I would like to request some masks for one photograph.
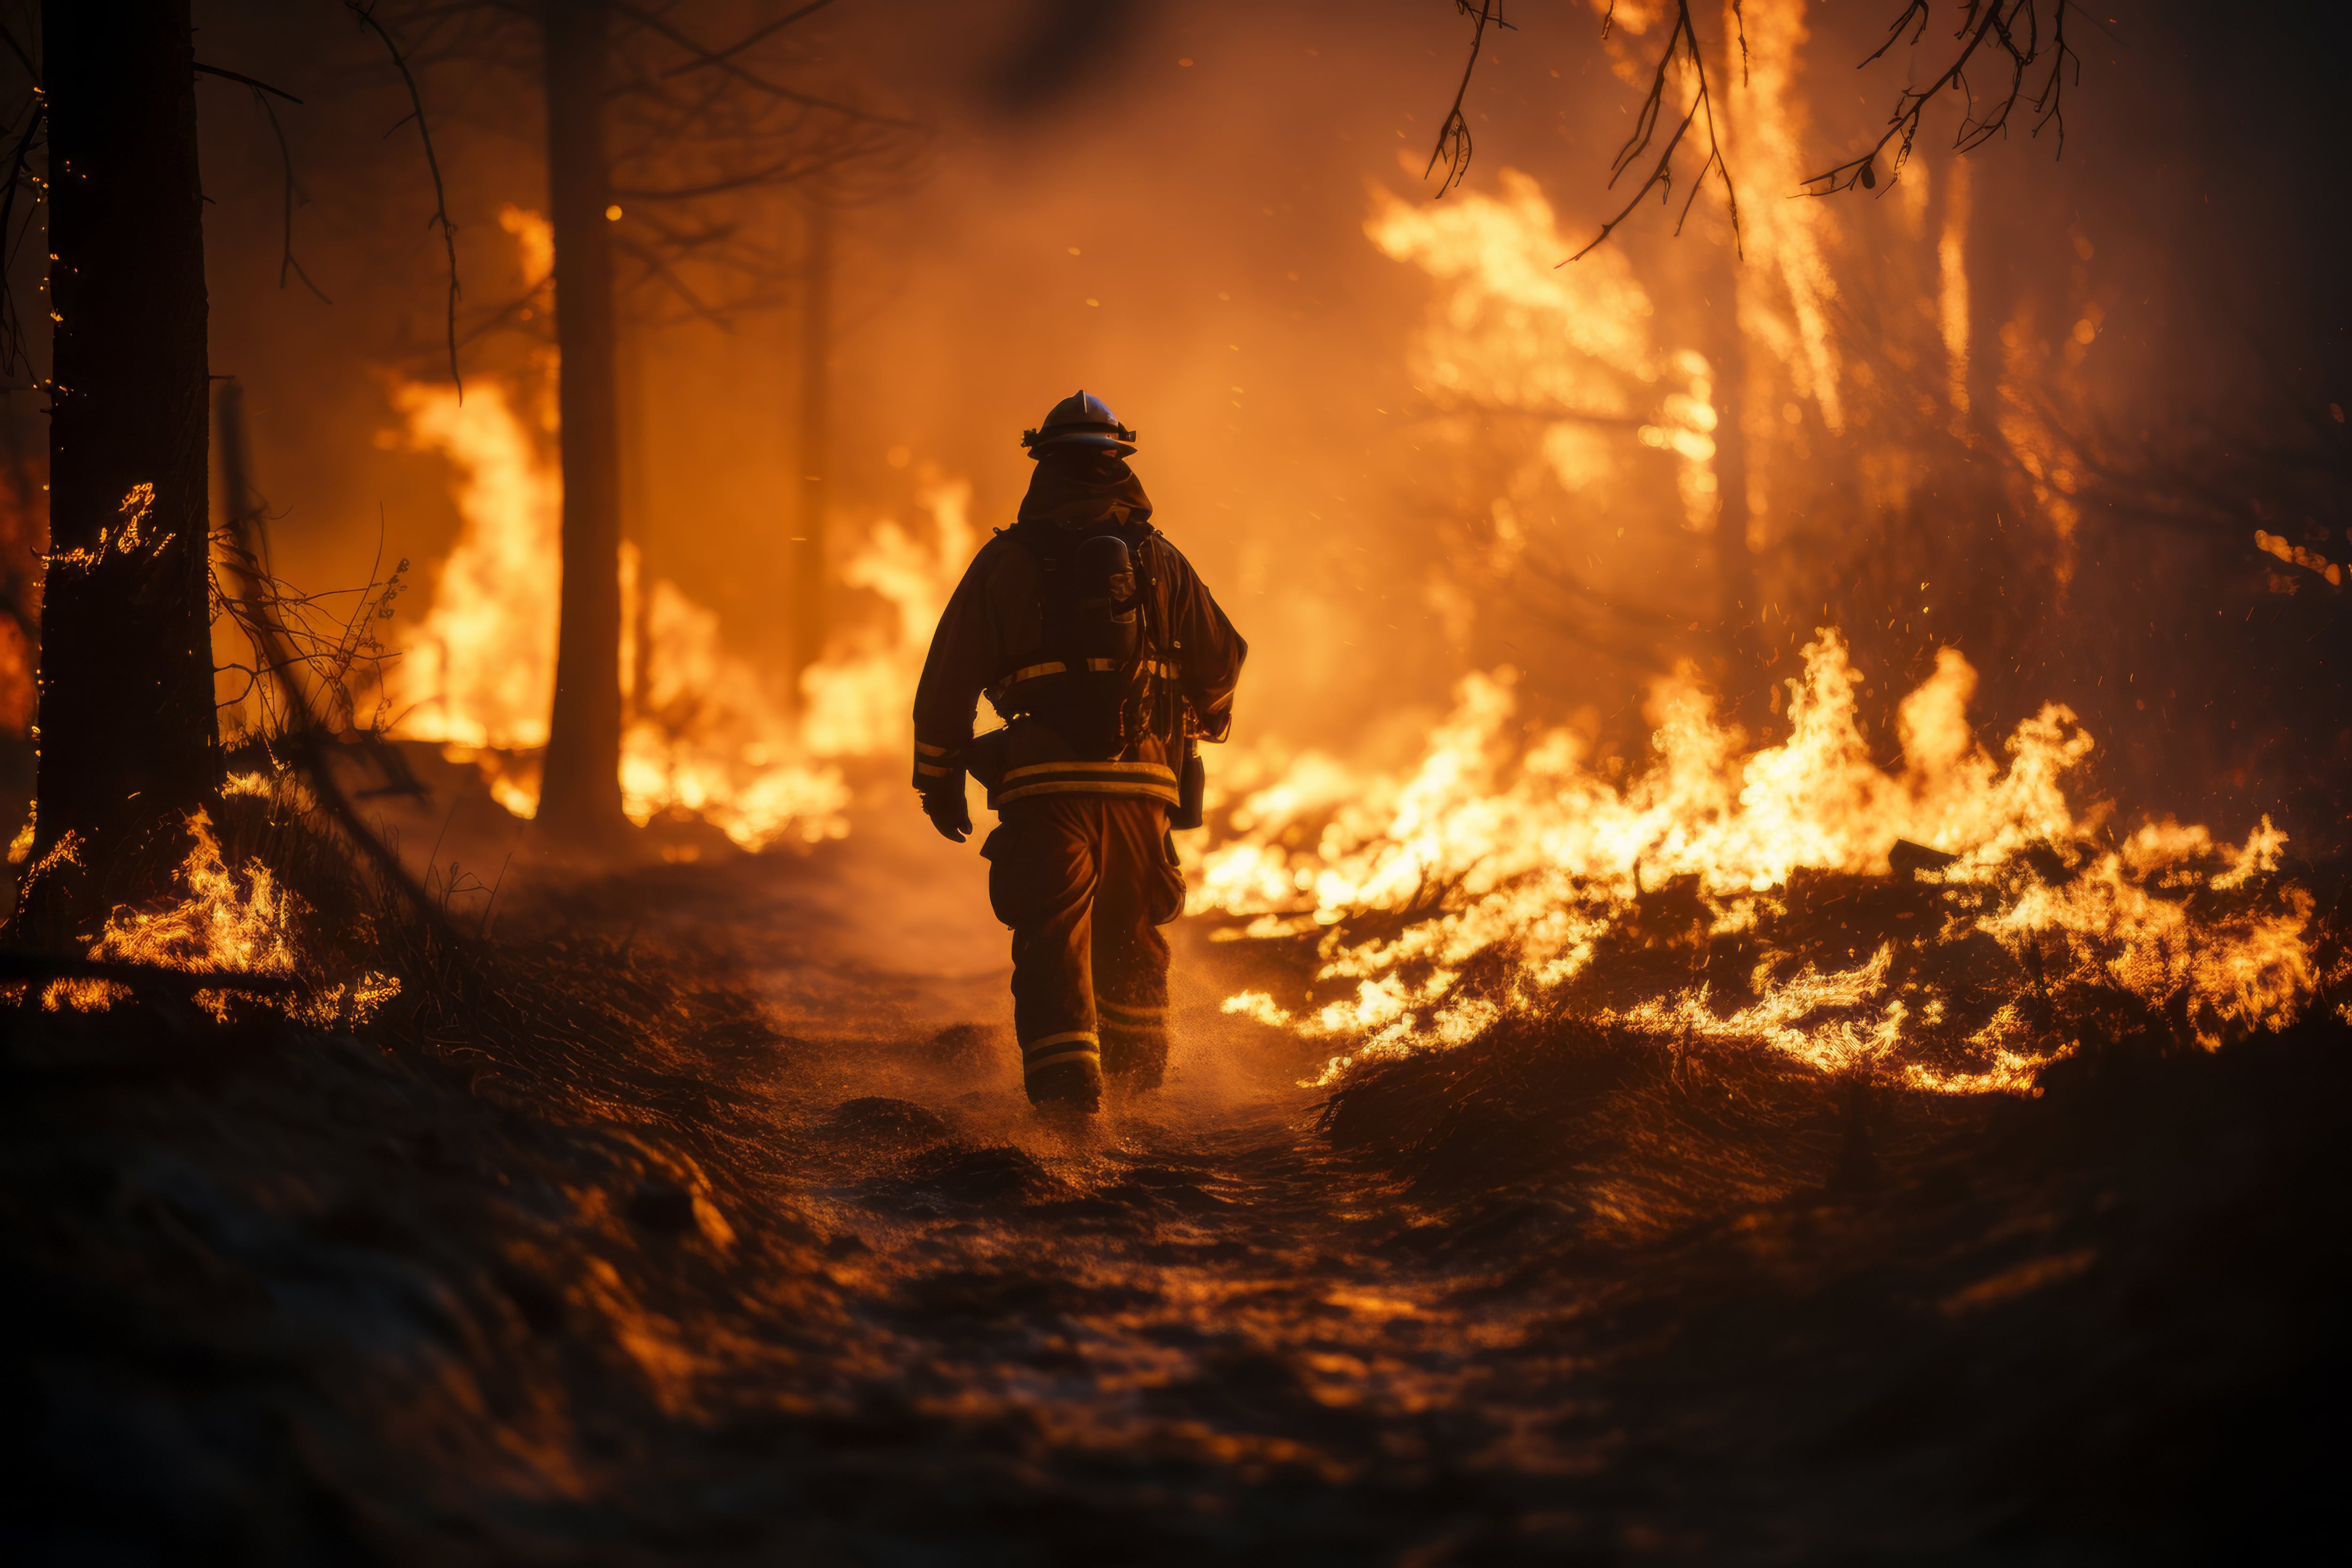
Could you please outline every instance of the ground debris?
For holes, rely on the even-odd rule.
[[[2244,1541],[2254,1473],[2319,1474],[2346,1381],[2325,1308],[2344,1288],[2352,1187],[2340,1165],[2352,1029],[2331,1011],[2208,1053],[2134,996],[2052,976],[2053,1023],[2082,1039],[2033,1099],[1933,1094],[1884,1078],[1826,1079],[1780,1054],[1637,1030],[1567,1006],[1507,1019],[1464,1045],[1361,1065],[1328,1088],[1213,1096],[1234,1042],[1191,1034],[1169,1093],[1075,1130],[1032,1120],[994,1028],[898,1028],[824,1041],[777,1028],[740,952],[682,931],[654,900],[635,932],[516,921],[496,945],[425,955],[407,1005],[360,1036],[146,1006],[25,1018],[0,1068],[0,1289],[21,1325],[4,1375],[31,1452],[33,1561],[1018,1561],[1386,1560],[1411,1549],[1493,1562],[1641,1550],[1671,1560],[1944,1552],[2089,1542],[2153,1563]],[[1937,889],[1895,879],[1790,888],[1787,931],[1895,920]],[[1788,937],[1628,943],[1612,974],[1768,967]],[[1993,943],[1963,954],[2030,991],[2025,963]],[[2205,1481],[2152,1497],[2143,1478],[2187,1468]],[[62,1071],[73,1058],[206,1069]]]

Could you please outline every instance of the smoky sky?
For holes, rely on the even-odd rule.
[[[1261,647],[1261,718],[1345,738],[1440,707],[1464,662],[1521,659],[1567,697],[1638,714],[1631,679],[1528,644],[1482,599],[1468,651],[1434,647],[1426,584],[1462,565],[1455,530],[1494,496],[1482,464],[1517,437],[1502,417],[1450,446],[1414,418],[1407,357],[1440,292],[1428,275],[1376,252],[1363,231],[1377,190],[1426,204],[1419,170],[1460,76],[1468,33],[1447,0],[1102,5],[843,0],[826,12],[825,61],[914,109],[934,133],[924,175],[842,213],[834,475],[847,532],[881,515],[909,519],[921,470],[968,480],[982,527],[1004,521],[1026,477],[1016,437],[1076,384],[1099,392],[1148,437],[1139,463],[1165,519]],[[2281,431],[2339,463],[2352,394],[2340,73],[2352,25],[2336,6],[2212,7],[2117,2],[2068,20],[2083,68],[2068,78],[2064,147],[2023,121],[1969,159],[1979,207],[1969,267],[1986,298],[2064,293],[2078,266],[2114,299],[2093,412],[2116,428]],[[446,470],[391,440],[390,380],[436,374],[445,284],[430,192],[397,82],[334,5],[199,0],[200,58],[280,85],[305,103],[278,106],[295,167],[294,247],[333,305],[278,284],[284,196],[279,145],[243,89],[214,80],[200,89],[214,370],[243,381],[283,565],[321,589],[354,582],[375,556],[415,559],[423,584],[457,530]],[[790,305],[681,325],[643,292],[622,300],[636,454],[625,504],[648,564],[717,613],[730,643],[762,657],[782,647],[783,502],[795,483],[795,329]],[[2251,624],[2214,586],[2259,578],[2260,563],[2166,531],[2089,515],[2075,600],[2021,647],[1976,650],[1994,701],[2074,701],[2124,749],[2160,715],[2112,699],[2156,658],[2143,644],[2189,622]],[[1537,181],[1566,231],[1587,232],[1622,199],[1607,173],[1641,89],[1618,73],[1590,5],[1514,8],[1466,98],[1477,155],[1459,198],[1495,194],[1506,168]],[[419,63],[459,235],[468,371],[488,384],[543,349],[543,322],[487,324],[520,288],[501,208],[545,205],[535,82],[458,55]],[[1857,72],[1900,5],[1815,0],[1800,79],[1824,166],[1873,138],[1908,69],[1899,55]],[[1671,209],[1645,208],[1612,241],[1664,308],[1696,310],[1729,238],[1708,195],[1678,240]],[[1853,283],[1837,300],[1833,328],[1859,357],[1902,300]],[[1857,252],[1883,243],[1906,197],[1882,189],[1835,209]],[[1642,596],[1675,609],[1704,565],[1696,549],[1643,564]],[[787,192],[735,216],[789,251],[798,212]],[[1940,108],[1920,142],[1923,171],[1948,190],[1953,112]],[[1934,392],[1941,374],[1887,363],[1878,397]],[[2198,645],[2178,659],[2252,668],[2281,656]],[[1558,509],[1568,526],[1614,533],[1590,500]],[[17,251],[19,299],[32,298],[37,245]],[[2327,654],[2321,641],[2294,643],[2297,679]],[[37,394],[20,389],[11,405],[37,432]]]
[[[1034,0],[1024,15],[1015,12],[1003,42],[978,84],[982,100],[992,112],[1009,121],[1035,121],[1113,83],[1123,72],[1159,6],[1153,0]]]

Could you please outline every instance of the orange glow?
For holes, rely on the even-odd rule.
[[[1507,168],[1498,174],[1499,196],[1464,192],[1444,204],[1410,204],[1379,190],[1365,233],[1385,255],[1417,266],[1447,287],[1416,340],[1411,363],[1417,383],[1441,412],[1500,406],[1545,419],[1541,458],[1562,489],[1573,496],[1612,479],[1623,447],[1603,431],[1631,422],[1639,445],[1673,455],[1688,527],[1707,529],[1716,512],[1716,413],[1709,364],[1700,353],[1658,344],[1650,327],[1655,310],[1622,250],[1603,248],[1568,268],[1556,265],[1573,247],[1533,178]]]
[[[1938,244],[1939,290],[1938,323],[1948,368],[1948,396],[1957,435],[1964,435],[1969,406],[1969,288],[1966,264],[1966,241],[1969,213],[1970,189],[1969,165],[1965,160],[1955,160],[1947,179],[1945,223]]]
[[[561,479],[505,391],[494,383],[478,385],[461,404],[454,388],[402,382],[393,386],[393,405],[404,416],[408,449],[444,456],[455,474],[454,497],[463,521],[462,533],[434,584],[430,608],[421,621],[404,626],[387,683],[397,734],[470,747],[527,748],[545,745],[554,680],[554,657],[560,584]]]
[[[909,706],[929,636],[974,544],[966,482],[932,478],[918,494],[932,521],[928,539],[889,519],[877,520],[838,571],[844,584],[877,594],[893,611],[887,626],[846,630],[803,679],[799,717],[775,681],[724,645],[718,617],[667,580],[644,581],[637,550],[625,545],[622,680],[637,667],[639,627],[647,638],[642,706],[626,723],[620,767],[625,811],[640,825],[667,811],[691,811],[751,850],[788,837],[813,841],[843,834],[849,793],[840,764],[848,760],[904,753],[910,740]],[[405,630],[386,687],[396,735],[442,742],[451,759],[477,763],[499,804],[524,817],[537,809],[537,758],[527,754],[545,745],[552,693],[560,577],[562,479],[551,452],[518,410],[516,395],[492,381],[475,384],[461,405],[452,389],[399,382],[392,398],[406,420],[399,443],[448,461],[463,530],[435,583],[429,611]],[[552,426],[551,399],[541,389],[539,424]]]
[[[1729,155],[1739,194],[1746,263],[1738,272],[1739,329],[1780,363],[1798,394],[1815,404],[1824,426],[1835,433],[1847,424],[1839,357],[1832,341],[1831,312],[1840,292],[1827,253],[1834,212],[1822,201],[1789,199],[1807,177],[1818,142],[1796,85],[1801,56],[1809,37],[1804,0],[1781,0],[1781,4],[1748,8],[1743,24],[1748,49],[1746,69],[1724,73],[1733,133]]]

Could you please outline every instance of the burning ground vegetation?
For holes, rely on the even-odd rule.
[[[1363,779],[1328,757],[1299,756],[1263,784],[1240,768],[1226,805],[1227,837],[1204,856],[1192,906],[1226,921],[1218,938],[1263,944],[1288,959],[1288,984],[1229,996],[1224,1010],[1335,1045],[1322,1084],[1378,1060],[1463,1045],[1515,1020],[1577,1016],[1688,1050],[1762,1049],[1819,1074],[1883,1079],[1930,1094],[2036,1093],[2039,1073],[2129,1016],[2159,1016],[2183,1044],[2210,1050],[2265,1026],[2286,1026],[2352,974],[2343,950],[2320,937],[2313,893],[2285,870],[2286,836],[2265,816],[2241,845],[2168,821],[2119,826],[2113,804],[2083,796],[2095,744],[2063,705],[2047,704],[1990,755],[1968,722],[1976,674],[1951,647],[1896,710],[1900,768],[1877,766],[1856,716],[1857,678],[1838,634],[1824,627],[1786,688],[1786,739],[1749,752],[1687,668],[1653,689],[1649,765],[1621,782],[1589,765],[1579,733],[1521,722],[1510,670],[1469,679],[1408,777]]]
[[[1654,692],[1654,755],[1638,770],[1585,763],[1575,734],[1522,721],[1507,676],[1472,679],[1419,767],[1391,778],[1270,753],[1234,765],[1179,947],[1209,983],[1180,1004],[1171,1086],[1076,1131],[1029,1111],[987,973],[964,989],[861,935],[844,912],[903,870],[886,816],[799,852],[521,877],[495,927],[358,854],[299,773],[241,783],[198,829],[177,895],[110,918],[83,973],[18,986],[8,1034],[4,1248],[28,1561],[697,1562],[987,1561],[2181,1561],[2284,1550],[2324,1493],[2347,1377],[2327,1307],[2346,1285],[2344,880],[2264,826],[2241,845],[2095,805],[2093,742],[2053,708],[1988,754],[1967,730],[1968,669],[1953,658],[1901,708],[1901,764],[1870,763],[1839,642],[1822,634],[1788,692],[1786,738],[1751,751],[1680,678]]]

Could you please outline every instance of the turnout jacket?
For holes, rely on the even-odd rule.
[[[1246,646],[1182,553],[1148,524],[1151,505],[1124,463],[1113,458],[1081,464],[1048,459],[1040,463],[1020,518],[1087,534],[1115,527],[1131,541],[1139,587],[1147,584],[1147,621],[1156,634],[1142,654],[1156,679],[1174,685],[1176,722],[1161,732],[1147,725],[1116,759],[1082,758],[1044,721],[1019,713],[1021,682],[1065,668],[1034,660],[1045,639],[1045,607],[1039,557],[1006,530],[981,548],[951,597],[932,640],[914,703],[914,786],[927,793],[962,789],[979,696],[986,693],[999,712],[1013,711],[1004,743],[1003,771],[988,790],[991,807],[1052,794],[1141,796],[1175,806],[1186,738],[1225,739]]]

